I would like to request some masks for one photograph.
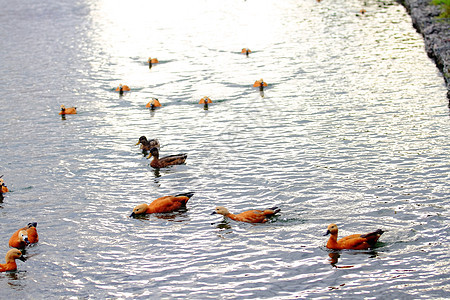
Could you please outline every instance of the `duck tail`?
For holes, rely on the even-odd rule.
[[[190,199],[194,194],[194,192],[187,192],[189,193],[184,193],[176,195],[175,196],[175,197],[184,196],[189,198]]]
[[[384,232],[383,230],[379,229],[373,232],[361,235],[362,238],[366,238],[367,239],[367,243],[373,247],[374,247],[380,237]]]
[[[281,211],[281,209],[277,207],[274,207],[267,209],[272,211],[274,212],[269,215],[274,215]]]
[[[32,223],[28,223],[27,226],[28,228],[35,227],[36,229],[37,225],[37,222],[30,222]]]

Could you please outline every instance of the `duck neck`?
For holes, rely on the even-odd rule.
[[[331,234],[327,243],[327,248],[335,248],[335,245],[337,245],[337,234]]]

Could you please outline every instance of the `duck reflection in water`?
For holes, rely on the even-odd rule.
[[[337,265],[340,257],[341,257],[341,252],[339,251],[331,251],[333,252],[329,252],[328,257],[329,255],[329,261],[332,267],[339,268],[352,268],[355,266],[351,265],[339,266]],[[365,255],[369,255],[369,258],[374,258],[378,256],[377,252],[375,251],[358,251],[354,252],[344,252],[353,255],[361,255],[359,254]]]

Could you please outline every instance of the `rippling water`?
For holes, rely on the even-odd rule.
[[[0,274],[1,298],[189,298],[193,299],[274,298],[444,298],[450,296],[449,267],[449,109],[442,77],[425,53],[421,36],[415,32],[403,7],[393,2],[331,1],[157,1],[25,1],[12,4],[4,0],[0,11],[2,96],[0,100],[0,171],[11,191],[0,205],[1,253],[6,253],[12,232],[31,221],[37,221],[41,242],[26,251],[27,262],[18,262],[19,273]],[[325,249],[327,224],[338,223],[341,236],[381,228],[386,230],[375,251],[344,251],[334,255]],[[190,191],[196,192],[184,212],[134,219],[127,218],[134,206],[161,196]],[[135,145],[140,135],[161,140],[161,155],[188,152],[187,164],[154,171]],[[216,205],[227,206],[232,212],[278,205],[283,211],[273,222],[256,225],[238,223],[210,215]],[[58,113],[61,104],[78,107],[79,114],[62,120]],[[153,97],[158,97],[164,107],[151,114],[144,106]],[[263,98],[251,84],[262,77],[269,84]],[[112,90],[120,83],[129,85],[133,91],[121,97]],[[206,112],[197,101],[207,94],[214,102]],[[161,61],[150,70],[146,63],[149,55]],[[239,53],[244,46],[254,51],[248,58]],[[363,6],[368,13],[356,16]]]

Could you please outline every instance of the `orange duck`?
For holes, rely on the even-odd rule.
[[[136,144],[137,145],[141,144],[140,149],[142,149],[144,151],[148,151],[153,148],[160,148],[160,144],[158,140],[156,139],[147,140],[146,136],[141,136]]]
[[[161,107],[162,106],[158,99],[156,98],[151,98],[153,99],[146,104],[146,108],[150,108],[150,110],[154,110],[158,107]]]
[[[187,154],[182,154],[172,155],[160,158],[159,157],[159,152],[158,148],[152,148],[148,157],[146,158],[149,158],[153,156],[153,160],[151,161],[150,166],[154,168],[161,168],[166,167],[172,165],[176,165],[183,164],[187,158]]]
[[[119,87],[116,88],[115,91],[118,91],[120,95],[124,95],[122,94],[126,91],[128,91],[132,90],[128,87],[130,86],[120,84]]]
[[[184,207],[186,207],[186,204],[191,197],[192,197],[194,193],[186,193],[173,196],[167,196],[161,197],[155,200],[149,204],[141,204],[136,206],[130,216],[132,217],[143,214],[162,213],[172,212]]]
[[[1,190],[0,192],[3,193],[9,192],[9,190],[6,185],[3,179],[2,180],[3,175],[1,175],[0,178],[0,184]]]
[[[71,107],[67,108],[63,105],[61,105],[61,112],[60,110],[59,115],[73,114],[77,114],[76,107]]]
[[[152,68],[152,64],[159,63],[158,59],[157,58],[153,58],[149,57],[148,61],[149,65],[149,68]]]
[[[259,80],[255,81],[255,84],[254,82],[253,87],[259,87],[260,91],[263,91],[264,87],[266,87],[269,85],[265,82],[264,82],[262,78]]]
[[[281,210],[277,207],[270,208],[262,211],[260,210],[249,210],[236,215],[231,213],[224,207],[219,206],[215,208],[215,211],[211,214],[220,214],[233,220],[251,223],[263,223],[267,222],[270,218]]]
[[[0,264],[0,272],[13,271],[17,270],[17,265],[15,261],[17,259],[21,259],[19,260],[25,261],[25,259],[22,255],[22,253],[20,250],[13,248],[8,251],[5,257],[6,263],[4,264]]]
[[[246,54],[246,56],[250,56],[249,55],[252,51],[250,49],[246,48],[242,48],[241,52],[242,54]]]
[[[37,223],[35,222],[33,223],[29,223],[27,226],[17,230],[11,237],[9,241],[9,246],[12,247],[20,249],[24,249],[27,245],[37,243],[39,240],[38,234],[36,229]]]
[[[338,228],[336,224],[330,224],[327,229],[326,235],[331,234],[331,235],[326,245],[327,248],[337,250],[347,249],[360,250],[365,250],[374,247],[376,243],[384,231],[379,229],[374,232],[369,233],[365,234],[355,234],[347,236],[337,240],[338,232]]]
[[[199,102],[199,104],[204,104],[204,109],[207,110],[208,110],[208,104],[212,103],[212,101],[209,97],[205,96],[206,97],[201,98]]]

